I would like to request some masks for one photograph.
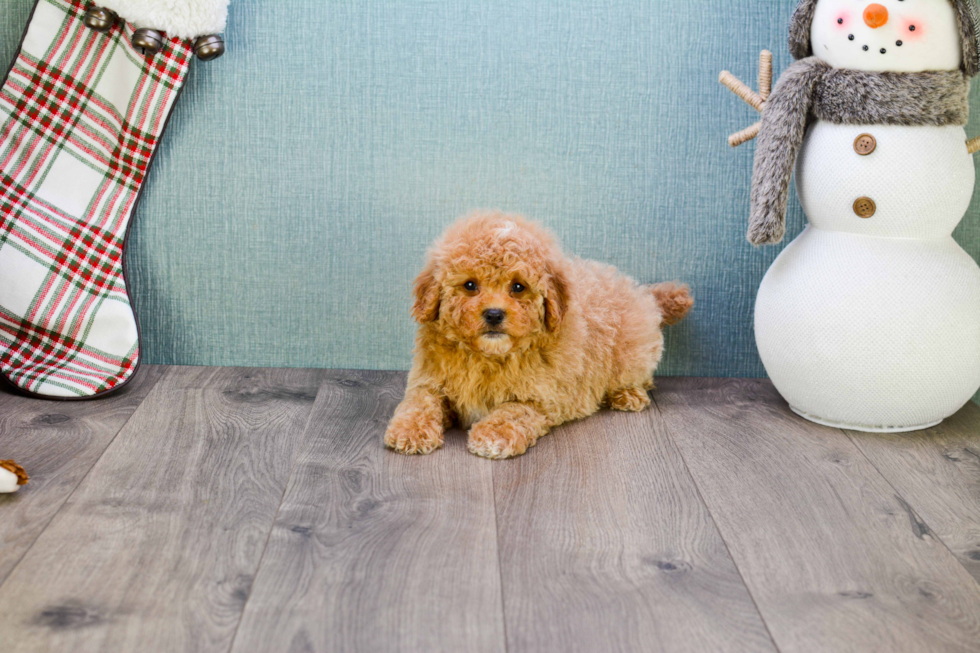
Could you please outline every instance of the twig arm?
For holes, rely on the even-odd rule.
[[[759,95],[763,102],[767,101],[771,93],[772,88],[773,72],[772,68],[773,58],[773,53],[767,50],[763,50],[760,55],[759,80]]]
[[[730,136],[728,142],[731,147],[737,147],[757,137],[761,128],[762,122],[757,122],[751,126]]]
[[[719,76],[719,82],[752,107],[761,113],[764,109],[772,90],[773,73],[772,68],[773,55],[770,51],[764,50],[760,53],[759,74],[759,92],[754,91],[728,71],[722,71]],[[761,123],[757,123],[730,136],[728,142],[732,147],[736,147],[757,137],[761,128]]]
[[[758,111],[762,111],[764,104],[763,100],[760,95],[752,90],[728,71],[722,71],[719,76],[719,82],[748,104]]]
[[[971,155],[977,153],[980,149],[980,136],[974,138],[967,141],[967,150]]]

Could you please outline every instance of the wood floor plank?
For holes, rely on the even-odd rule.
[[[678,452],[668,438],[658,411],[654,407],[642,414],[602,413],[556,430],[522,458],[493,464],[508,645],[511,651],[775,651],[763,623]]]
[[[312,371],[172,368],[146,399],[0,589],[0,630],[12,651],[228,651],[318,390],[320,374]]]
[[[664,379],[656,398],[667,424],[778,646],[783,652],[810,651],[976,651],[980,636],[980,588],[944,545],[928,533],[930,528],[900,497],[842,431],[811,424],[792,414],[767,380]]]
[[[851,432],[847,434],[912,508],[932,528],[932,533],[923,533],[923,538],[935,534],[950,549],[964,567],[980,582],[980,407],[971,403],[957,414],[935,428],[914,433],[888,435]]]
[[[24,466],[30,476],[30,482],[16,493],[0,496],[0,585],[58,511],[164,373],[164,368],[142,366],[136,377],[117,392],[103,399],[80,402],[62,402],[30,398],[0,391],[0,458],[15,460]]]
[[[381,441],[385,426],[404,390],[405,375],[400,373],[334,373],[321,388],[302,453],[295,468],[234,644],[234,651],[501,651],[504,641],[490,463],[467,453],[462,439],[451,434],[444,448],[427,457],[407,457],[385,450]]]

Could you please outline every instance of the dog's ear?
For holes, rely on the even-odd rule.
[[[411,314],[416,321],[421,324],[436,320],[439,314],[440,294],[440,286],[435,277],[436,267],[435,262],[430,259],[415,281],[414,286],[415,301],[411,310]]]
[[[545,309],[545,325],[549,331],[556,332],[562,324],[567,307],[568,295],[568,288],[567,279],[563,270],[556,266],[549,266],[549,278],[544,305]]]

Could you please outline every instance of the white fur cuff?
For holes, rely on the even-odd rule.
[[[188,39],[223,32],[225,27],[229,0],[96,0],[96,4],[114,11],[125,20],[138,26],[164,31],[168,36]]]

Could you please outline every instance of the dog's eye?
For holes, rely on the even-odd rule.
[[[470,291],[468,292],[473,292],[477,291],[478,287],[477,283],[473,281],[467,281],[464,285],[465,290]]]
[[[518,294],[523,293],[526,289],[524,285],[520,283],[514,282],[511,289],[513,293]]]

